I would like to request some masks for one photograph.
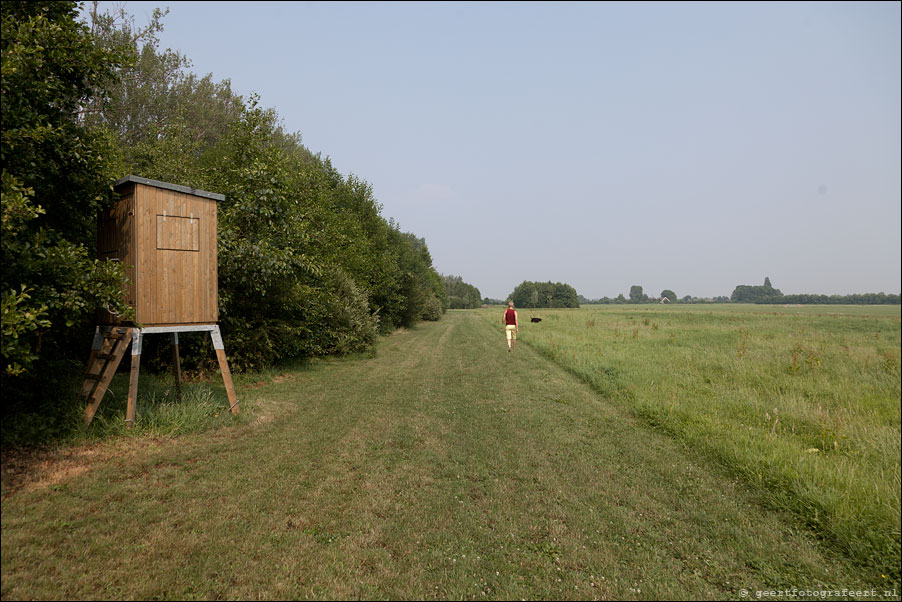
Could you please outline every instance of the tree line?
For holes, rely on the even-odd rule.
[[[672,290],[668,289],[663,290],[658,298],[651,297],[645,293],[642,285],[631,285],[628,299],[622,293],[615,298],[603,297],[598,299],[592,300],[580,296],[580,302],[587,304],[624,304],[671,302],[678,302],[677,296]]]
[[[658,297],[650,297],[643,292],[643,287],[639,285],[631,285],[629,298],[621,294],[614,298],[604,297],[592,300],[579,296],[580,304],[625,304],[648,303],[732,303],[781,304],[833,304],[856,305],[872,305],[901,304],[900,295],[896,294],[874,293],[843,295],[801,294],[786,295],[772,286],[770,279],[766,277],[763,285],[737,285],[730,297],[718,296],[711,298],[701,298],[687,295],[679,299],[675,292],[669,289],[663,290]]]
[[[3,2],[2,15],[2,342],[4,399],[40,398],[60,385],[48,373],[70,383],[83,371],[97,306],[128,314],[123,298],[124,266],[96,260],[96,215],[115,202],[112,183],[127,173],[223,194],[227,199],[219,204],[218,243],[220,322],[234,370],[258,369],[285,358],[347,353],[373,348],[377,334],[422,320],[438,320],[450,304],[443,279],[435,270],[426,242],[383,216],[370,184],[354,175],[342,176],[327,159],[303,146],[300,134],[286,132],[275,109],[261,107],[258,97],[243,98],[232,92],[230,83],[192,74],[188,58],[173,50],[160,50],[157,37],[165,14],[156,10],[148,26],[139,29],[126,11],[100,12],[95,4],[86,22],[80,20],[77,2]],[[183,342],[186,364],[211,356],[205,340]]]
[[[740,285],[735,288],[730,298],[732,302],[764,304],[780,303],[785,304],[832,304],[855,305],[875,305],[900,304],[900,294],[872,293],[843,295],[797,294],[784,295],[780,290],[773,287],[769,278],[766,277],[763,285],[758,286]]]
[[[469,309],[481,307],[482,299],[479,289],[474,286],[463,281],[462,277],[458,276],[449,276],[445,275],[443,279],[450,309]]]

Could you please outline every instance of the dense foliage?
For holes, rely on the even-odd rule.
[[[530,308],[579,308],[578,296],[574,288],[570,285],[561,283],[524,281],[514,289],[510,296],[517,307]]]
[[[304,147],[298,134],[285,133],[276,110],[261,108],[256,97],[245,100],[233,95],[228,82],[214,83],[209,76],[200,78],[189,72],[189,61],[171,50],[159,51],[154,34],[161,29],[162,13],[155,13],[149,26],[140,32],[125,13],[92,16],[102,46],[123,49],[134,58],[132,67],[122,70],[115,89],[100,102],[95,116],[117,135],[124,172],[222,193],[227,197],[219,206],[219,282],[221,323],[229,344],[229,356],[237,369],[258,368],[283,358],[359,351],[372,347],[376,334],[425,319],[439,319],[448,302],[424,239],[400,231],[396,224],[383,218],[369,184],[354,176],[343,177],[328,161]]]
[[[782,295],[781,291],[772,287],[769,278],[765,278],[765,283],[761,286],[739,285],[736,287],[731,295],[731,301],[739,303],[774,303],[779,302]]]
[[[119,265],[95,261],[95,221],[98,210],[112,203],[110,184],[112,144],[106,131],[88,126],[83,119],[85,102],[96,88],[108,80],[125,59],[94,45],[85,27],[77,23],[75,3],[55,2],[4,2],[2,8],[2,227],[2,336],[4,409],[11,412],[23,393],[41,394],[57,387],[57,379],[71,373],[75,366],[68,351],[76,345],[82,352],[87,344],[83,329],[90,324],[99,305],[123,312],[121,283],[124,273]]]
[[[479,289],[474,286],[463,281],[462,277],[458,276],[446,276],[443,276],[444,287],[448,297],[449,309],[470,309],[482,307],[482,298]]]
[[[3,322],[4,398],[13,388],[24,399],[44,364],[68,355],[68,365],[82,371],[90,340],[95,308],[105,306],[122,311],[122,266],[95,261],[97,212],[114,201],[111,183],[128,173],[223,194],[227,199],[219,204],[219,283],[221,324],[234,370],[258,368],[286,358],[370,350],[378,334],[425,319],[438,320],[449,305],[446,291],[424,241],[385,219],[368,183],[354,176],[341,176],[328,161],[303,146],[299,135],[285,132],[276,110],[260,108],[258,98],[243,99],[232,92],[229,84],[193,74],[186,56],[157,47],[164,14],[156,10],[148,26],[139,30],[126,12],[88,14],[89,25],[80,23],[75,2],[3,2],[3,222]],[[183,347],[187,368],[211,354],[200,337],[196,343],[186,337]],[[152,343],[144,351],[153,363]]]
[[[642,286],[638,285],[632,285],[630,289],[629,297],[631,302],[636,303],[648,302],[648,296],[644,294]]]

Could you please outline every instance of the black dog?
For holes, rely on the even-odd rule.
[[[536,323],[541,322],[542,319],[540,318],[532,317],[531,320],[531,322]]]

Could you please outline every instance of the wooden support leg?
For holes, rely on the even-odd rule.
[[[127,402],[126,423],[127,429],[133,426],[136,414],[136,402],[138,387],[138,382],[142,341],[142,334],[139,328],[134,330],[132,337],[132,351],[130,377]]]
[[[216,353],[230,405],[229,410],[234,414],[239,414],[238,401],[234,388],[220,332],[219,327],[215,326],[211,332],[211,336]]]
[[[173,367],[177,398],[180,402],[182,398],[181,389],[181,372],[180,367],[179,344],[179,339],[177,331],[172,333],[173,353]]]

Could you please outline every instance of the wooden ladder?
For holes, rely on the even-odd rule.
[[[129,345],[132,341],[133,329],[128,327],[97,327],[95,334],[84,382],[81,393],[86,404],[84,420],[87,425],[91,422]]]

